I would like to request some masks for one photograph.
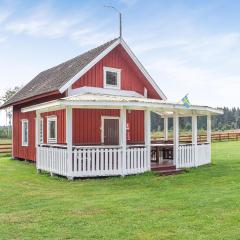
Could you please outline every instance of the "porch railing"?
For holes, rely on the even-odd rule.
[[[211,146],[209,143],[205,143],[203,144],[199,144],[195,146],[196,145],[189,144],[185,144],[179,145],[178,150],[178,158],[176,162],[176,167],[179,168],[186,168],[195,167],[211,163]]]
[[[37,169],[46,171],[64,176],[81,177],[113,176],[118,175],[125,175],[141,173],[149,170],[150,164],[150,159],[147,159],[147,150],[146,146],[142,145],[128,146],[124,154],[122,147],[118,146],[79,146],[73,147],[72,158],[72,169],[68,169],[68,155],[66,147],[62,145],[40,145],[37,149]]]

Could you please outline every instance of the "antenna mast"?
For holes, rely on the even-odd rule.
[[[105,5],[104,7],[113,9],[115,11],[119,14],[119,36],[121,40],[122,37],[122,14],[118,9],[113,6],[109,5]]]

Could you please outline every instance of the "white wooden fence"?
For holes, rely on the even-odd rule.
[[[178,158],[176,162],[176,167],[179,168],[186,168],[195,167],[211,163],[211,145],[207,143],[203,144],[199,144],[195,146],[196,145],[189,144],[179,145],[178,150]]]
[[[57,145],[53,146],[48,146],[44,145],[37,148],[37,169],[47,171],[51,173],[57,174],[65,176],[76,177],[89,177],[106,176],[127,175],[141,173],[150,170],[150,159],[147,159],[147,148],[144,146],[128,146],[124,154],[121,147],[115,146],[87,146],[75,147],[73,148],[72,163],[72,169],[67,169],[69,168],[67,163],[68,159],[67,148],[62,146]]]
[[[37,148],[37,153],[36,166],[38,170],[42,170],[61,175],[66,176],[67,176],[67,149],[62,146],[61,147],[57,146],[40,146],[38,147]]]

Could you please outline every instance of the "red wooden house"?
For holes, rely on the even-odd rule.
[[[71,179],[77,177],[124,175],[140,173],[151,169],[151,160],[157,156],[158,162],[162,163],[167,157],[176,168],[189,167],[210,163],[211,121],[211,114],[221,114],[222,110],[201,106],[193,106],[186,108],[180,103],[174,103],[166,100],[166,97],[130,49],[123,39],[116,38],[75,58],[40,73],[0,108],[12,106],[13,110],[13,158],[35,161],[37,169],[47,171],[51,173],[66,176]],[[165,129],[164,133],[165,141],[152,144],[150,130],[150,114],[151,110],[164,117]],[[192,144],[183,144],[179,143],[178,131],[179,117],[188,117],[192,115],[193,131]],[[197,116],[207,115],[208,131],[208,138],[205,144],[197,144]],[[168,142],[168,120],[171,116],[174,120],[174,142]],[[172,159],[170,154],[165,154],[167,150],[173,153]],[[156,150],[151,153],[151,149],[158,149]]]

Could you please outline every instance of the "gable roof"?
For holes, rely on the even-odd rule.
[[[38,75],[26,85],[10,99],[0,107],[0,109],[6,107],[10,106],[20,101],[24,100],[40,95],[48,93],[57,92],[63,93],[65,91],[76,81],[83,75],[93,66],[105,56],[113,49],[119,44],[121,44],[144,75],[149,81],[158,93],[162,99],[166,100],[166,97],[133,53],[127,45],[121,38],[116,38],[98,47],[84,53],[74,58],[42,72]]]

